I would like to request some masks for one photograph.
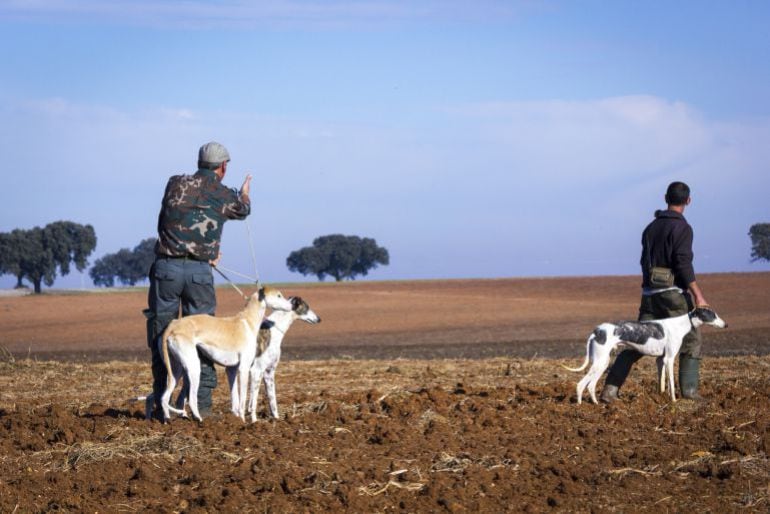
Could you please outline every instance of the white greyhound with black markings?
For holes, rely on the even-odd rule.
[[[570,371],[577,372],[582,371],[592,364],[586,376],[577,383],[577,403],[581,404],[583,391],[588,387],[592,402],[598,403],[595,392],[597,383],[609,364],[612,351],[619,346],[629,347],[645,355],[658,356],[657,362],[660,390],[665,393],[667,373],[672,402],[676,401],[674,382],[674,361],[681,347],[684,336],[694,327],[709,325],[724,329],[727,325],[710,307],[702,306],[682,316],[658,320],[635,322],[603,323],[596,328],[588,338],[587,343],[586,357],[582,366],[578,368],[563,367]]]
[[[247,413],[250,413],[251,423],[255,422],[260,382],[264,383],[271,416],[276,419],[279,417],[275,387],[275,372],[281,356],[281,345],[284,337],[294,321],[301,320],[310,324],[320,323],[321,319],[301,297],[292,297],[288,299],[292,305],[292,311],[274,311],[263,322],[259,333],[257,357],[253,361],[249,371],[249,399]],[[234,393],[232,397],[233,407],[241,400]],[[228,374],[228,379],[232,382],[236,376]],[[232,391],[238,391],[234,387]]]
[[[288,311],[292,310],[292,303],[277,290],[267,286],[260,289],[250,297],[245,308],[236,315],[228,317],[215,317],[203,314],[184,317],[171,322],[163,335],[161,352],[165,361],[168,375],[167,384],[161,399],[164,420],[170,420],[169,412],[184,415],[184,411],[170,407],[169,400],[178,380],[185,371],[189,384],[187,400],[194,419],[202,421],[197,406],[197,394],[200,376],[200,362],[197,349],[213,361],[228,368],[228,374],[237,375],[238,380],[231,383],[231,396],[239,398],[238,404],[233,403],[233,413],[245,421],[246,395],[249,369],[257,353],[257,336],[267,308]],[[240,395],[236,390],[236,382],[240,389]]]

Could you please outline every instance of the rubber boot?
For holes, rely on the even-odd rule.
[[[705,399],[698,393],[699,383],[699,378],[700,358],[696,358],[686,355],[680,355],[678,375],[679,375],[679,384],[682,398],[699,401]]]
[[[167,385],[167,373],[166,366],[160,351],[160,339],[163,332],[173,318],[159,318],[151,309],[146,309],[142,311],[147,320],[146,325],[148,347],[151,349],[151,367],[153,379],[154,417],[159,420],[163,421],[161,405],[161,397]]]
[[[604,387],[600,396],[600,400],[604,403],[610,403],[618,399],[619,390],[629,374],[632,367],[643,355],[633,350],[625,350],[619,353],[610,369],[606,378]]]
[[[606,382],[602,390],[600,397],[600,402],[609,404],[618,399],[618,394],[619,390],[618,386],[610,384]]]
[[[155,406],[154,413],[154,417],[163,422],[163,415],[161,405],[161,399],[162,395],[165,391],[167,384],[167,372],[164,360],[157,348],[152,348],[152,363],[153,387],[153,394]]]

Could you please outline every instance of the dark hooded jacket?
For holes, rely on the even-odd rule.
[[[643,287],[651,287],[649,279],[650,268],[654,266],[668,268],[673,271],[676,286],[684,290],[688,289],[690,284],[696,280],[693,264],[693,253],[692,249],[693,237],[693,230],[682,214],[671,210],[660,210],[655,212],[655,219],[645,229],[642,236],[642,248],[641,263],[643,278]]]

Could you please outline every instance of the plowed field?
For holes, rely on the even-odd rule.
[[[623,400],[612,405],[576,405],[574,388],[579,376],[558,366],[582,362],[585,337],[599,321],[636,318],[638,280],[634,277],[383,283],[281,287],[285,294],[303,296],[323,319],[320,326],[293,326],[285,341],[285,358],[277,372],[280,419],[245,425],[226,412],[229,405],[223,372],[215,396],[215,416],[200,424],[180,419],[168,425],[143,420],[143,404],[130,399],[149,390],[150,378],[143,320],[144,292],[0,297],[0,344],[13,353],[15,361],[0,363],[0,512],[84,511],[237,512],[616,512],[645,511],[768,512],[770,504],[770,273],[704,275],[698,278],[705,293],[730,329],[704,329],[705,351],[701,388],[707,402],[670,401],[655,390],[654,359],[642,359],[624,388]],[[233,314],[242,303],[234,293],[221,289],[219,314]]]

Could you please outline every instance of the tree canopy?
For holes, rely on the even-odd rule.
[[[289,270],[306,275],[316,275],[319,280],[323,281],[327,275],[331,276],[337,281],[348,279],[353,281],[357,275],[366,276],[370,270],[375,268],[379,265],[389,265],[389,255],[386,248],[378,246],[374,239],[355,236],[347,236],[339,234],[317,237],[310,246],[291,252],[286,262]]]
[[[11,274],[17,277],[17,288],[23,287],[20,259],[23,251],[23,230],[16,229],[9,233],[0,233],[0,274]]]
[[[750,227],[749,235],[752,243],[752,251],[751,253],[752,261],[763,259],[763,260],[770,261],[770,223],[757,223]]]
[[[62,276],[69,274],[72,263],[79,272],[86,268],[88,256],[93,252],[97,241],[95,231],[91,225],[83,225],[68,221],[58,221],[49,224],[42,228],[36,227],[28,230],[16,229],[9,233],[0,233],[0,274],[14,274],[17,278],[17,287],[22,287],[24,278],[33,283],[35,293],[40,293],[43,283],[49,287],[53,284],[58,271]]]
[[[96,286],[114,287],[116,280],[125,285],[133,285],[146,279],[155,256],[154,249],[157,239],[152,237],[143,240],[132,250],[124,248],[115,253],[108,254],[97,260],[88,273]]]

